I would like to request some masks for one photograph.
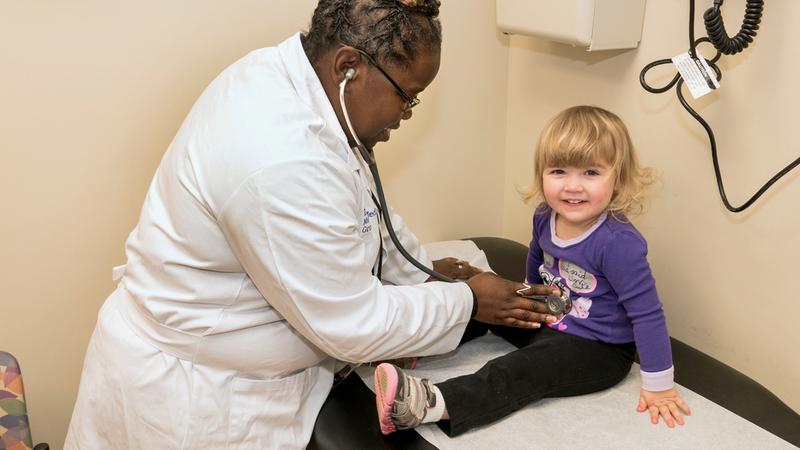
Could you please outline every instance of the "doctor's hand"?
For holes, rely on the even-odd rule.
[[[467,279],[482,272],[482,270],[469,264],[469,262],[451,257],[447,257],[439,260],[433,261],[433,270],[444,275],[454,279]],[[437,281],[432,276],[426,281]]]
[[[521,283],[509,281],[489,272],[484,272],[473,277],[466,281],[474,293],[477,299],[477,312],[474,319],[480,322],[510,326],[520,328],[539,328],[543,322],[554,323],[558,318],[548,314],[546,305],[542,302],[518,296],[516,291],[525,287]],[[533,285],[526,293],[537,295],[551,295],[555,292],[552,287],[541,285]]]

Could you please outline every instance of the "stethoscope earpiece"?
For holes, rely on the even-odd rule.
[[[348,68],[345,74],[345,79],[350,80],[351,80],[354,78],[355,74],[355,69],[353,68]]]

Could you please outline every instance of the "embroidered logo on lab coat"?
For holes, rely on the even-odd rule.
[[[365,208],[363,211],[363,223],[361,231],[363,235],[364,234],[368,233],[372,230],[373,224],[372,225],[373,220],[377,215],[377,209],[373,209],[369,210]]]

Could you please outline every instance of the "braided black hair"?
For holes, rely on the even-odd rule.
[[[312,63],[316,63],[321,56],[332,47],[344,44],[361,49],[379,61],[407,68],[419,50],[439,50],[441,46],[441,25],[438,19],[440,0],[320,0],[313,14],[310,30],[303,36],[303,44],[307,54]]]

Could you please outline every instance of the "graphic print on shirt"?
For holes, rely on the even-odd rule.
[[[546,268],[545,264],[542,264],[539,268],[539,273],[543,283],[545,285],[559,288],[563,292],[567,292],[568,295],[570,292],[566,285],[564,284],[564,280],[560,277],[558,277],[553,274]]]
[[[547,270],[545,266],[548,256],[545,252],[545,262],[540,266],[539,271],[543,284],[557,287],[567,294],[571,296],[571,292],[567,285],[569,285],[569,278],[565,279],[561,277],[556,276]],[[579,319],[585,319],[589,317],[589,311],[592,304],[592,299],[585,297],[581,297],[572,300],[572,310],[567,314]],[[548,327],[555,328],[562,331],[568,328],[567,324],[562,322],[565,315],[558,316],[556,322],[547,324]],[[594,276],[585,271],[584,272],[591,276],[593,284],[589,292],[593,291],[596,287],[596,280]],[[579,266],[567,262],[571,267],[581,270]],[[559,261],[559,270],[562,266],[561,261]],[[551,258],[551,266],[552,268],[552,256]]]
[[[597,288],[597,280],[594,275],[576,264],[563,259],[560,259],[558,263],[559,269],[559,273],[564,277],[567,284],[574,292],[582,293],[591,293]]]
[[[584,297],[580,297],[572,301],[572,310],[568,313],[576,318],[585,319],[589,317],[589,310],[592,304],[592,299]]]

